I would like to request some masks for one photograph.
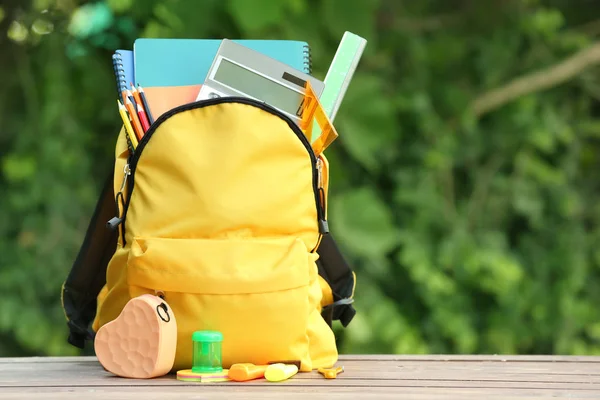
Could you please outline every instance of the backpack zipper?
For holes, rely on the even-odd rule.
[[[321,159],[316,157],[311,145],[306,137],[295,122],[282,112],[272,107],[267,104],[256,100],[243,97],[223,97],[214,99],[202,100],[182,105],[174,108],[161,115],[151,126],[139,142],[137,147],[130,161],[126,166],[126,169],[121,190],[117,195],[117,202],[119,197],[123,198],[122,192],[127,182],[127,176],[130,175],[127,197],[124,205],[122,214],[118,211],[116,216],[110,220],[107,224],[111,229],[117,229],[120,224],[124,224],[121,230],[123,247],[125,244],[125,221],[131,198],[135,180],[135,173],[138,162],[142,152],[148,142],[158,127],[168,119],[173,116],[181,112],[213,105],[228,103],[237,103],[251,105],[259,108],[283,119],[301,141],[306,149],[310,157],[313,173],[313,189],[317,213],[319,231],[320,235],[329,233],[328,223],[325,218],[325,200],[322,195],[323,191],[322,184],[322,163]]]
[[[119,191],[115,197],[117,213],[117,216],[113,217],[107,222],[107,226],[112,229],[117,229],[119,225],[123,222],[123,218],[120,216],[119,199],[121,199],[121,204],[124,210],[125,205],[123,199],[123,192],[125,188],[128,178],[131,174],[131,170],[129,166],[129,160],[124,167],[123,174],[124,174],[122,183]]]

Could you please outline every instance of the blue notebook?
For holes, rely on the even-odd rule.
[[[135,83],[134,58],[133,50],[116,50],[112,57],[115,76],[117,85],[118,97],[121,98],[121,94],[123,90],[130,88],[130,83]]]
[[[167,39],[141,38],[134,41],[134,66],[135,84],[139,83],[144,87],[201,85],[204,81],[221,43],[221,39]],[[238,43],[260,52],[305,73],[311,73],[310,50],[308,43],[300,41],[282,40],[232,40]]]

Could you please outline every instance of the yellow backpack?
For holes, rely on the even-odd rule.
[[[261,364],[283,360],[301,361],[301,371],[333,366],[338,356],[332,322],[338,319],[345,328],[356,314],[352,305],[355,285],[355,275],[340,253],[327,225],[328,162],[323,154],[316,157],[307,138],[292,120],[277,110],[259,101],[231,97],[199,101],[174,108],[157,119],[132,154],[124,129],[118,135],[114,174],[107,180],[79,253],[63,286],[61,296],[69,330],[69,343],[82,349],[101,326],[116,318],[131,298],[147,293],[159,295],[169,304],[177,318],[178,338],[174,370],[192,367],[192,333],[197,330],[217,330],[223,333],[223,367],[240,362]]]

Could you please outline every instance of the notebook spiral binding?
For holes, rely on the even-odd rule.
[[[305,45],[303,49],[305,71],[309,74],[313,73],[312,72],[312,57],[309,45]]]
[[[123,91],[127,89],[127,83],[125,77],[125,72],[124,70],[121,56],[116,52],[112,57],[113,63],[113,67],[116,79],[118,97],[120,98]]]
[[[113,67],[116,79],[117,91],[117,97],[123,101],[122,96],[123,91],[127,89],[127,83],[125,77],[125,72],[123,66],[121,57],[118,53],[114,53],[112,57],[113,63]],[[133,145],[130,139],[128,134],[125,135],[128,148],[133,155],[134,150]]]

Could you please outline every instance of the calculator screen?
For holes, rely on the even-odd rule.
[[[303,94],[295,91],[226,59],[222,58],[216,71],[212,79],[243,93],[260,100],[272,106],[292,115],[297,115],[297,112],[303,99]]]

